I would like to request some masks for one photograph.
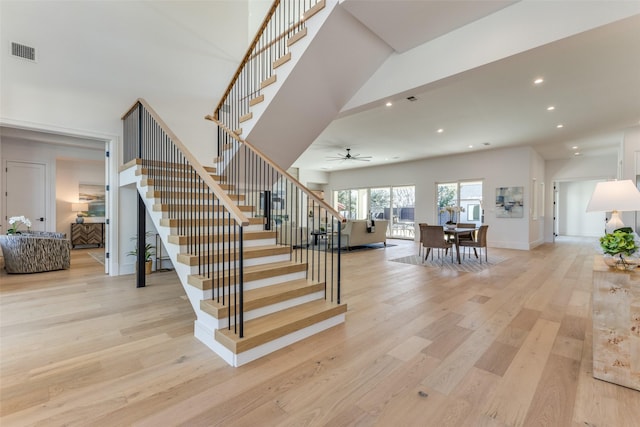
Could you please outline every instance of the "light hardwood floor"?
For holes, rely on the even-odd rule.
[[[531,251],[489,249],[489,255],[499,255],[508,259],[479,273],[459,273],[388,261],[418,252],[417,243],[391,240],[397,246],[346,254],[343,259],[343,295],[348,307],[346,323],[240,368],[231,368],[192,336],[194,315],[173,272],[152,274],[146,288],[135,289],[133,276],[105,277],[101,265],[88,256],[86,250],[73,250],[72,270],[31,275],[0,275],[0,402],[0,426],[312,426],[640,426],[640,393],[592,378],[590,298],[594,241],[574,241],[546,244]]]

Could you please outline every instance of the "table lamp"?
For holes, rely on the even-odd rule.
[[[88,203],[72,203],[72,211],[77,212],[76,224],[77,223],[84,223],[84,218],[82,212],[88,211]]]
[[[612,212],[610,220],[606,224],[605,229],[607,234],[611,234],[614,230],[625,227],[619,215],[619,212],[626,211],[640,211],[640,192],[631,180],[598,182],[585,211],[588,212]]]

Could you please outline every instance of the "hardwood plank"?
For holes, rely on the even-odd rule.
[[[563,426],[571,424],[580,364],[579,361],[558,356],[552,354],[549,358],[537,387],[536,392],[529,407],[524,426],[557,425]]]
[[[553,343],[560,325],[540,318],[533,328],[510,366],[505,373],[502,380],[494,392],[490,402],[486,405],[484,413],[489,416],[508,425],[518,426],[523,424],[525,416],[533,398],[534,386],[539,382]]]
[[[505,344],[504,344],[496,340],[492,344],[477,362],[474,366],[478,368],[499,376],[503,376],[506,371],[511,364],[519,348]]]
[[[343,299],[348,305],[347,322],[240,368],[231,368],[192,336],[195,316],[173,272],[150,274],[146,288],[135,289],[134,276],[108,277],[86,250],[73,250],[70,270],[32,275],[9,275],[0,270],[0,426],[115,425],[164,426],[175,425],[412,425],[425,421],[426,425],[505,426],[524,424],[559,426],[633,426],[640,417],[639,392],[593,378],[590,294],[594,240],[564,242],[560,239],[554,244],[544,244],[530,251],[492,249],[492,253],[509,259],[478,273],[455,273],[389,261],[417,253],[418,243],[396,240],[385,249],[349,253],[343,256]],[[432,357],[422,352],[431,343],[454,331],[456,347]],[[491,418],[485,410],[498,402],[502,417]]]

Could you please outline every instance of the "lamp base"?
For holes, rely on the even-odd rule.
[[[623,222],[620,217],[619,212],[614,210],[612,212],[610,220],[606,223],[605,230],[606,234],[610,234],[614,231],[625,226]]]
[[[80,224],[84,223],[84,217],[78,216],[76,219],[76,223]]]

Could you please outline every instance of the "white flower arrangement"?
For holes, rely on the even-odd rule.
[[[11,227],[8,229],[7,234],[18,234],[20,225],[23,224],[27,227],[28,231],[32,225],[30,220],[24,216],[15,216],[9,218],[9,223]]]
[[[449,215],[449,221],[447,222],[451,223],[456,222],[456,217],[458,213],[465,212],[465,210],[463,207],[455,205],[449,205],[451,206],[446,206],[441,208],[439,212],[442,213],[448,213]]]

